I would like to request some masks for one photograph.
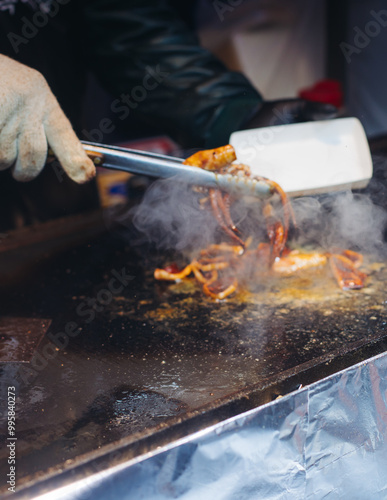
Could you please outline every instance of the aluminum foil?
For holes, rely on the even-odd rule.
[[[191,500],[310,499],[344,498],[359,499],[387,499],[387,353],[384,353],[265,405],[220,423],[172,444],[140,459],[117,466],[49,494],[41,495],[40,499],[136,499],[157,500],[172,499]]]

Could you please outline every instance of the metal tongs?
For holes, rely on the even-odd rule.
[[[245,177],[240,177],[228,174],[219,174],[193,166],[183,165],[183,159],[168,156],[113,146],[107,146],[96,143],[82,141],[85,150],[96,166],[111,169],[158,178],[167,178],[174,177],[178,180],[195,185],[216,188],[240,196],[266,197],[272,194],[272,187],[267,183]]]

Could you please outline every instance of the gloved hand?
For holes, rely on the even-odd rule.
[[[333,105],[324,103],[309,101],[302,99],[296,98],[294,99],[288,99],[268,101],[264,101],[259,109],[242,128],[247,129],[280,125],[335,118],[338,114],[338,109]]]
[[[71,179],[78,183],[86,182],[95,175],[95,168],[93,162],[89,159],[76,135],[44,78],[40,73],[5,56],[0,55],[0,170],[12,167],[13,178],[20,181],[29,181],[38,175],[45,165],[47,155],[48,143],[65,171]]]

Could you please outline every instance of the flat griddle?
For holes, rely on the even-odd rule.
[[[264,403],[385,350],[387,330],[386,262],[365,262],[370,277],[364,290],[345,292],[338,289],[328,269],[304,274],[300,277],[258,282],[254,288],[219,304],[205,297],[194,280],[176,284],[154,281],[153,268],[170,260],[171,256],[152,251],[136,250],[118,230],[88,231],[82,226],[83,241],[59,238],[57,234],[48,242],[20,242],[1,254],[2,283],[0,289],[3,323],[7,318],[42,319],[49,327],[35,352],[35,363],[15,361],[0,364],[2,385],[17,384],[18,489],[30,486],[26,499],[61,482],[65,483],[145,453],[206,426]],[[81,330],[46,360],[47,343],[72,322]],[[123,273],[126,283],[119,292],[106,293],[112,277]],[[98,298],[99,309],[92,317],[88,300]],[[6,450],[0,452],[0,467],[6,467]]]

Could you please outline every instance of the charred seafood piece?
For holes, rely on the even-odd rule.
[[[332,272],[342,290],[358,289],[363,287],[366,275],[359,270],[363,256],[350,250],[334,249],[330,252],[322,253],[315,252],[305,253],[296,250],[290,251],[286,246],[291,221],[296,226],[293,210],[287,195],[277,183],[263,177],[252,176],[250,168],[246,165],[235,163],[236,155],[231,144],[215,149],[200,151],[185,160],[184,164],[221,173],[247,177],[265,182],[270,185],[272,192],[280,199],[281,211],[275,210],[269,200],[263,206],[263,217],[266,227],[266,241],[259,242],[255,248],[250,248],[252,239],[243,240],[240,230],[233,221],[230,209],[234,201],[229,194],[216,189],[197,188],[204,194],[200,202],[203,207],[209,207],[221,229],[230,238],[230,243],[213,244],[202,250],[192,262],[182,269],[173,264],[161,269],[156,269],[154,275],[157,280],[177,281],[186,278],[192,274],[201,285],[205,294],[215,300],[222,300],[236,292],[241,283],[246,283],[253,276],[264,274],[288,275],[308,268],[321,267],[329,262]]]

